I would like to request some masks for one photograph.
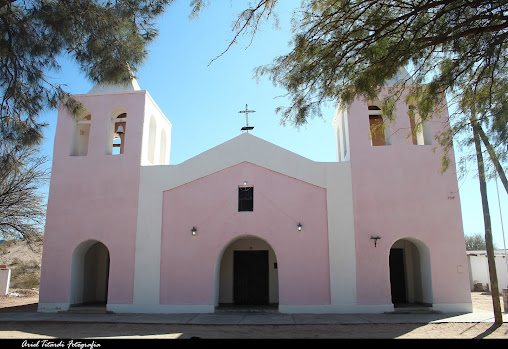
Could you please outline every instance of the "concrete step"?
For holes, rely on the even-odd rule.
[[[92,314],[99,314],[112,313],[108,311],[105,304],[97,304],[89,305],[85,304],[83,305],[74,305],[70,306],[68,310],[65,312],[70,313],[78,313],[85,314],[83,313]]]
[[[414,304],[407,304],[409,305],[405,305],[395,306],[394,309],[393,314],[434,314],[439,313],[438,311],[434,311],[431,306],[422,305]]]
[[[278,305],[243,305],[225,304],[221,304],[215,308],[215,313],[232,313],[230,312],[239,313],[278,313]]]

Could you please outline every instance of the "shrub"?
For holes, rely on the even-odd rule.
[[[28,289],[35,288],[39,288],[40,278],[40,267],[37,261],[34,260],[26,262],[23,262],[16,258],[11,265],[11,273],[10,288]]]

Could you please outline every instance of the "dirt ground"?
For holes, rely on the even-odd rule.
[[[385,339],[468,339],[477,338],[508,339],[508,322],[498,326],[491,323],[447,323],[425,324],[360,324],[328,325],[185,325],[139,324],[73,323],[37,322],[5,322],[0,326],[0,339],[29,339],[28,344],[32,344],[37,347],[43,346],[39,340],[47,339],[49,345],[59,343],[58,338],[88,339],[88,344],[91,339],[107,339],[180,339],[192,338],[213,339],[366,339],[374,338]],[[38,293],[34,290],[10,290],[11,296],[0,296],[0,312],[25,311],[37,311]],[[473,311],[492,311],[492,304],[491,295],[484,293],[472,292]],[[16,293],[20,296],[12,296]]]

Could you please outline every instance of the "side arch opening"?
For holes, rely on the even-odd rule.
[[[92,305],[105,307],[108,299],[108,291],[109,275],[110,257],[108,248],[101,242],[94,240],[88,240],[77,246],[72,255],[71,284],[70,305],[75,306]]]
[[[390,274],[391,298],[395,308],[401,308],[415,306],[420,306],[431,307],[433,302],[431,273],[430,254],[428,247],[420,240],[409,238],[404,238],[395,242],[392,246],[390,250],[389,264]]]

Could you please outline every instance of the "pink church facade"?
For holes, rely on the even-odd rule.
[[[406,105],[398,105],[396,121],[384,133],[384,137],[368,136],[376,113],[375,104],[359,100],[346,107],[338,106],[333,124],[337,132],[337,162],[314,162],[247,133],[234,138],[180,164],[170,166],[171,124],[146,91],[141,90],[134,81],[130,86],[96,87],[87,94],[76,96],[87,109],[80,121],[74,121],[63,108],[59,109],[42,262],[39,311],[64,311],[75,305],[100,302],[113,312],[158,313],[214,312],[223,305],[273,305],[282,313],[374,313],[392,311],[400,304],[416,303],[443,312],[467,312],[472,310],[456,175],[450,170],[441,176],[439,151],[433,152],[432,136],[447,118],[446,114],[425,126],[412,140],[405,132],[391,132],[411,127]]]

